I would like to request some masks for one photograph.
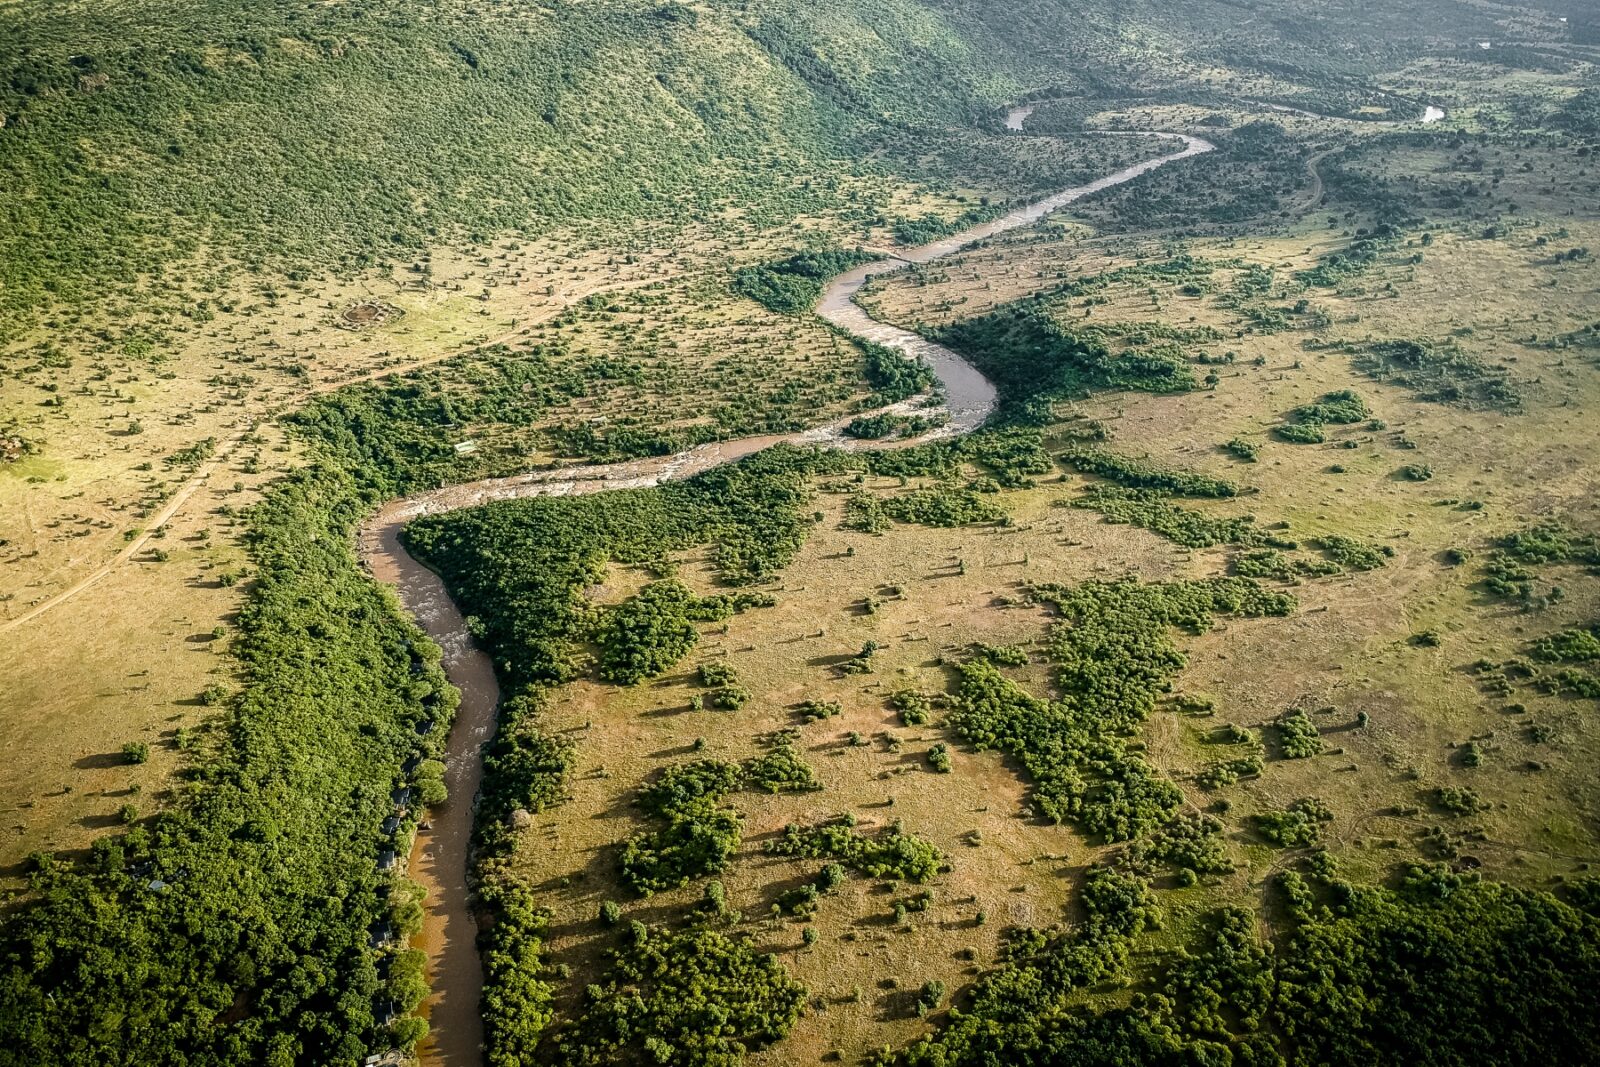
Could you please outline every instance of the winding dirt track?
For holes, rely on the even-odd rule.
[[[1129,136],[1156,136],[1183,141],[1183,149],[1161,155],[1084,185],[1068,189],[946,239],[907,250],[840,275],[828,285],[816,309],[824,319],[855,335],[928,362],[940,382],[948,422],[916,441],[860,442],[842,436],[844,420],[797,434],[747,438],[704,445],[672,456],[620,464],[577,466],[463,484],[430,491],[390,503],[364,524],[357,539],[361,559],[376,579],[394,588],[401,603],[443,650],[445,672],[463,696],[445,756],[450,800],[431,813],[431,825],[417,834],[408,871],[428,892],[425,927],[414,943],[429,955],[433,994],[424,1008],[432,1030],[418,1051],[423,1064],[444,1067],[479,1067],[482,1061],[481,965],[476,949],[476,925],[467,881],[474,805],[482,773],[481,753],[493,730],[500,695],[491,661],[473,642],[441,579],[412,558],[400,544],[400,530],[414,518],[502,500],[541,496],[563,496],[651,486],[684,478],[781,443],[852,448],[896,447],[968,433],[982,425],[996,407],[993,385],[955,352],[870,317],[852,298],[868,278],[939,259],[997,234],[1024,227],[1078,199],[1131,180],[1157,168],[1214,150],[1212,143],[1186,134],[1133,133]],[[1014,108],[1007,117],[1006,128],[1019,132],[1033,108]],[[885,410],[910,411],[931,401],[925,398]]]

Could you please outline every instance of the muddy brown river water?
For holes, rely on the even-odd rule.
[[[468,882],[474,806],[481,778],[483,747],[493,734],[500,693],[491,661],[473,642],[441,579],[410,556],[399,541],[404,524],[420,516],[532,496],[564,496],[659,485],[733,461],[779,443],[857,448],[896,447],[967,433],[979,427],[996,408],[995,387],[958,354],[917,335],[873,319],[853,299],[868,278],[939,259],[992,236],[1029,225],[1073,201],[1130,180],[1155,169],[1215,149],[1208,141],[1185,134],[1137,133],[1102,135],[1158,137],[1182,142],[1182,148],[1053,195],[955,235],[858,268],[831,280],[817,307],[818,314],[844,330],[927,362],[940,383],[947,423],[915,441],[860,442],[841,434],[846,419],[805,432],[712,443],[670,456],[619,464],[575,466],[445,487],[391,502],[365,522],[358,535],[359,556],[375,579],[393,588],[404,608],[443,650],[443,667],[462,700],[446,746],[448,800],[430,813],[429,828],[417,832],[407,871],[427,892],[424,927],[413,943],[428,955],[432,993],[422,1009],[432,1028],[417,1052],[426,1067],[480,1067],[482,1059],[483,1028],[479,1005],[484,977],[476,947],[477,929]],[[1020,106],[1007,114],[1006,128],[1019,132],[1033,108]],[[928,411],[929,397],[884,409],[893,412]]]

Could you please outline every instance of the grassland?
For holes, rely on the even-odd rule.
[[[1504,218],[1508,207],[1452,210],[1408,190],[1404,204],[1438,219],[1383,239],[1371,259],[1318,285],[1380,204],[1340,201],[1339,185],[1309,218],[1268,213],[1266,230],[1172,239],[1058,240],[1052,233],[996,242],[956,259],[875,283],[866,299],[877,315],[972,343],[977,334],[939,331],[1006,312],[1019,298],[1077,339],[1106,345],[1113,360],[1176,343],[1200,388],[1164,395],[1096,390],[1093,375],[1055,391],[1043,438],[1053,453],[1089,434],[1113,453],[1237,484],[1242,495],[1180,505],[1208,519],[1250,515],[1260,534],[1235,544],[1196,548],[1097,516],[1086,489],[1099,479],[1064,474],[1000,492],[1005,521],[953,528],[890,524],[877,535],[856,530],[862,495],[893,501],[922,481],[823,477],[814,525],[797,557],[767,586],[777,606],[740,615],[704,634],[699,648],[673,672],[624,689],[581,678],[555,691],[539,715],[540,729],[575,745],[563,802],[520,822],[498,875],[532,888],[551,907],[545,949],[557,1019],[572,1011],[618,936],[598,916],[608,900],[624,920],[668,925],[695,911],[703,885],[637,897],[616,876],[620,844],[649,825],[627,800],[665,768],[691,758],[757,758],[776,733],[790,731],[822,790],[738,797],[743,844],[715,873],[732,923],[812,993],[812,1007],[759,1062],[791,1063],[902,1045],[928,1030],[914,1004],[930,982],[942,990],[982,990],[983,961],[1002,954],[994,920],[1032,926],[1075,915],[1073,887],[1123,849],[1070,828],[1039,823],[1036,785],[1016,763],[971,748],[941,713],[910,726],[888,697],[901,690],[953,694],[956,664],[984,647],[1020,649],[1023,666],[1005,672],[1035,694],[1055,686],[1046,650],[1051,613],[1036,593],[1129,575],[1160,583],[1226,574],[1258,535],[1284,545],[1293,557],[1329,563],[1334,577],[1292,577],[1297,609],[1288,618],[1227,621],[1179,641],[1186,663],[1174,698],[1141,729],[1138,747],[1189,809],[1222,821],[1222,872],[1157,880],[1171,923],[1152,945],[1178,945],[1199,934],[1218,905],[1257,911],[1270,931],[1284,924],[1276,877],[1310,850],[1284,852],[1257,828],[1302,798],[1316,796],[1333,813],[1317,835],[1344,879],[1384,885],[1407,865],[1444,861],[1458,870],[1543,890],[1581,879],[1595,858],[1594,784],[1585,770],[1598,746],[1588,700],[1488,685],[1474,663],[1516,661],[1537,636],[1588,625],[1600,601],[1593,574],[1563,566],[1544,577],[1565,597],[1530,608],[1493,600],[1484,590],[1482,560],[1533,516],[1593,530],[1592,444],[1584,416],[1597,384],[1572,349],[1551,346],[1590,316],[1586,261],[1554,254],[1589,241],[1592,222],[1539,217],[1486,229],[1484,217]],[[818,862],[774,857],[765,846],[786,827],[850,813],[859,833],[895,826],[933,843],[948,858],[930,893],[892,881],[850,880],[795,917],[783,910]],[[1375,377],[1360,353],[1382,340],[1422,338],[1467,375],[1448,390],[1435,377]],[[1363,414],[1323,426],[1324,443],[1298,446],[1271,433],[1333,394],[1360,396]],[[696,663],[729,666],[753,697],[737,711],[704,704]],[[1285,709],[1306,708],[1320,737],[1320,755],[1290,759],[1277,738]],[[588,593],[597,610],[622,603],[650,576],[614,566]],[[1435,151],[1377,132],[1357,158],[1381,157],[1384,174]],[[718,570],[702,550],[673,556],[676,576],[708,595],[719,587]],[[1254,744],[1265,765],[1219,787],[1212,766]],[[1522,149],[1534,173],[1577,166],[1569,148]],[[1074,1001],[1078,1012],[1114,1011],[1124,1001],[1101,994]],[[1335,546],[1346,540],[1380,550],[1360,564]],[[859,648],[876,647],[868,674],[851,673]],[[1223,447],[1230,439],[1255,443],[1249,464]],[[1478,810],[1462,815],[1440,806],[1469,795]],[[1492,287],[1501,313],[1484,315],[1481,295]],[[1475,400],[1471,382],[1503,383]]]
[[[1354,884],[1393,883],[1406,863],[1441,861],[1531,890],[1580,881],[1595,857],[1593,701],[1543,692],[1513,666],[1539,637],[1594,623],[1600,591],[1581,563],[1542,566],[1524,603],[1489,596],[1483,566],[1501,539],[1543,517],[1594,533],[1594,263],[1582,250],[1600,246],[1584,96],[1593,56],[1542,13],[1449,7],[1452,41],[1440,41],[1417,14],[1355,5],[1308,23],[1292,5],[1265,4],[1241,42],[1233,9],[887,4],[571,5],[401,12],[387,4],[160,13],[145,5],[0,10],[0,172],[20,191],[0,215],[0,377],[0,614],[9,877],[7,1053],[18,1062],[343,1062],[416,1039],[417,962],[396,946],[362,949],[372,923],[412,921],[373,870],[384,794],[435,750],[407,733],[426,695],[406,681],[422,642],[339,549],[362,510],[406,488],[813,423],[865,405],[862,352],[805,317],[774,315],[731,291],[735,270],[807,250],[890,247],[1125,163],[1138,153],[1120,139],[1017,139],[998,132],[998,105],[1033,96],[1042,129],[1190,128],[1224,146],[1193,172],[1159,173],[1034,230],[873,286],[864,297],[881,317],[932,333],[1026,306],[1101,355],[1178,358],[1199,388],[1158,396],[1068,376],[1030,411],[1048,453],[1095,447],[1237,482],[1240,498],[1155,500],[1186,523],[1250,516],[1294,561],[1326,563],[1330,536],[1391,550],[1379,568],[1276,584],[1300,602],[1289,619],[1229,618],[1175,641],[1187,659],[1178,690],[1126,743],[1195,810],[1220,818],[1228,874],[1158,868],[1166,928],[1147,932],[1114,985],[1071,995],[1070,1014],[1115,1010],[1167,980],[1151,954],[1200,937],[1217,906],[1245,907],[1269,936],[1292,928],[1274,877],[1311,855],[1270,846],[1260,820],[1315,795],[1334,813],[1320,839]],[[694,757],[744,762],[772,752],[786,729],[822,790],[732,795],[744,835],[723,871],[722,929],[777,957],[809,1005],[757,1063],[851,1057],[949,1030],[940,1009],[995,980],[1009,929],[1084,920],[1088,870],[1128,848],[1038,818],[1036,784],[1017,761],[973,749],[942,708],[908,726],[891,693],[952,694],[957,663],[988,646],[1028,693],[1058,695],[1044,586],[1226,575],[1256,542],[1194,548],[1097,514],[1089,475],[1000,471],[966,451],[952,492],[926,471],[808,474],[796,552],[764,586],[777,602],[701,628],[697,650],[664,678],[630,689],[579,676],[546,695],[536,730],[573,743],[564,794],[491,843],[498,914],[551,908],[524,979],[553,998],[548,1060],[633,920],[681,931],[706,881],[639,899],[619,879],[618,852],[655,824],[629,802],[663,767]],[[926,887],[851,874],[803,916],[771,914],[826,866],[765,850],[785,829],[851,811],[868,837],[898,821],[949,861]],[[1438,378],[1368,374],[1363,352],[1413,341],[1507,384],[1513,405],[1441,399]],[[1308,446],[1276,439],[1295,411],[1347,389],[1371,412]],[[1224,722],[1265,740],[1260,776],[1207,789]],[[598,616],[660,575],[614,561],[579,600]],[[737,711],[696,708],[699,664],[730,664],[750,696]],[[1324,736],[1321,756],[1283,759],[1274,722],[1303,705]],[[724,562],[695,539],[670,560],[692,590],[714,594]],[[930,505],[1008,518],[952,528],[904,523]],[[193,894],[151,902],[150,872],[193,871]],[[1383,224],[1373,260],[1326,269]],[[1471,789],[1482,810],[1452,816],[1439,790]],[[310,484],[299,544],[280,511]],[[1424,101],[1451,109],[1442,128],[1408,125]],[[804,723],[804,702],[838,703],[839,714]],[[305,994],[312,971],[347,995]],[[620,930],[598,920],[603,901],[621,903]],[[845,673],[871,642],[870,674]],[[302,627],[292,603],[327,615]],[[345,912],[317,910],[349,887]]]

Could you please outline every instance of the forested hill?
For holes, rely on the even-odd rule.
[[[1285,14],[1286,0],[1265,0],[1246,18],[1233,3],[1193,0],[1178,8],[1145,0],[1035,0],[999,5],[939,0],[715,0],[694,4],[637,0],[466,3],[357,0],[339,3],[137,0],[0,4],[0,226],[0,339],[13,335],[52,300],[76,306],[140,281],[173,303],[239,267],[294,277],[331,268],[351,272],[446,242],[466,243],[586,217],[676,216],[732,201],[784,210],[776,175],[799,177],[847,165],[921,127],[967,123],[1028,91],[1180,88],[1179,54],[1226,50],[1230,64],[1266,63],[1321,79],[1331,61],[1359,68],[1367,56],[1404,48],[1423,31],[1381,11],[1354,20]],[[1338,49],[1320,47],[1337,30]]]

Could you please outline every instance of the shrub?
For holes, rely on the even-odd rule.
[[[1245,462],[1257,462],[1260,450],[1260,444],[1238,437],[1231,439],[1222,446],[1228,453]]]
[[[837,716],[842,714],[842,707],[838,702],[809,700],[799,705],[798,712],[806,722],[813,722]]]
[[[929,697],[913,690],[900,690],[891,695],[889,702],[899,713],[902,724],[906,726],[924,725],[930,721],[932,710],[932,703]]]
[[[1277,426],[1273,428],[1274,434],[1283,441],[1298,444],[1319,444],[1325,442],[1326,438],[1320,424],[1311,424],[1291,423]]]
[[[1449,814],[1460,816],[1472,815],[1487,808],[1487,803],[1483,801],[1476,791],[1468,787],[1444,786],[1433,790],[1432,797],[1437,806]]]
[[[1330,809],[1317,798],[1303,798],[1292,803],[1284,810],[1266,812],[1256,817],[1257,828],[1270,843],[1281,848],[1304,848],[1316,844],[1320,836],[1320,824],[1332,820],[1333,815]]]
[[[945,999],[947,992],[945,985],[941,981],[931,980],[923,985],[916,1001],[915,1010],[918,1017],[923,1017],[938,1009]]]
[[[870,877],[907,880],[916,883],[926,882],[938,873],[944,861],[943,855],[929,842],[903,831],[898,825],[874,837],[861,835],[843,823],[834,821],[807,828],[792,824],[787,826],[782,836],[768,842],[765,847],[769,854],[792,857],[833,858],[846,866]]]
[[[1295,759],[1312,757],[1322,752],[1323,746],[1319,732],[1306,711],[1301,708],[1291,708],[1280,715],[1275,724],[1285,757]]]

